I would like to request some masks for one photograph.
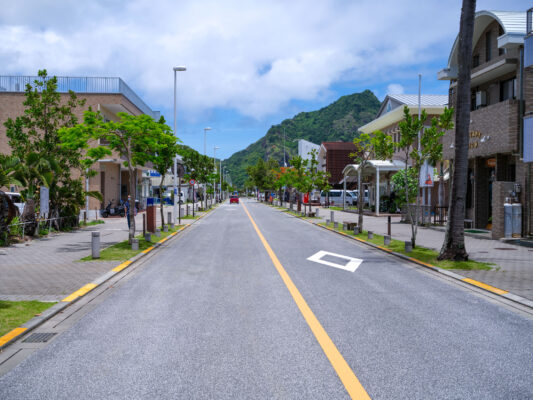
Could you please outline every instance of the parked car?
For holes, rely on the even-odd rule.
[[[368,189],[366,190],[364,190],[364,194],[363,203],[364,205],[368,205],[369,203],[369,193]],[[357,205],[358,199],[358,190],[351,190],[350,192],[355,199],[355,205]]]
[[[239,197],[236,195],[231,195],[230,198],[230,204],[234,203],[239,204]]]
[[[11,200],[17,208],[18,214],[19,215],[23,214],[25,204],[20,193],[10,192],[5,192],[5,194],[9,196]]]
[[[343,198],[344,198],[346,205],[352,206],[357,204],[356,197],[354,197],[350,191],[345,191],[345,194],[343,190],[329,190],[329,197],[327,192],[322,190],[320,197],[320,201],[321,205],[325,205],[329,198],[329,205],[335,205],[342,206],[343,202]]]

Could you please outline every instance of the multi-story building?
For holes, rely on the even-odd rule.
[[[299,139],[298,142],[298,155],[304,160],[311,160],[311,154],[313,150],[316,150],[318,156],[318,152],[320,148],[320,145],[318,145],[303,139]]]
[[[90,107],[94,110],[99,110],[105,120],[118,120],[117,113],[124,112],[134,115],[146,114],[151,116],[155,119],[159,119],[159,112],[151,109],[122,79],[113,77],[58,77],[58,91],[66,101],[70,89],[77,94],[78,98],[86,101],[85,106],[76,108],[75,113],[80,121],[82,121],[84,111]],[[105,204],[112,201],[126,200],[129,183],[129,173],[118,154],[114,154],[108,158],[100,160],[93,168],[99,173],[87,181],[89,191],[99,191],[103,196]],[[0,76],[0,153],[8,154],[11,152],[3,123],[9,118],[13,119],[24,114],[24,91],[27,84],[31,84],[40,78],[33,76]],[[145,199],[150,182],[149,178],[143,178],[140,167],[137,172],[136,196],[142,203]],[[90,197],[88,205],[91,215],[100,207],[100,202]],[[73,171],[74,176],[79,176],[78,171]]]
[[[524,68],[524,39],[526,35],[526,12],[481,11],[476,13],[474,27],[471,82],[471,112],[470,117],[468,183],[465,218],[472,221],[475,228],[491,230],[493,239],[504,237],[504,203],[512,201],[522,205],[522,235],[532,234],[531,221],[533,215],[531,207],[531,180],[532,164],[524,162],[523,127],[525,112],[533,113],[533,72],[530,67]],[[449,102],[452,107],[456,102],[456,94],[458,63],[458,37],[451,50],[447,67],[438,73],[438,79],[450,81],[449,92]],[[444,158],[450,161],[454,156],[454,130],[443,136]]]
[[[318,154],[319,168],[330,173],[329,184],[334,187],[341,187],[340,183],[343,177],[342,171],[347,164],[353,163],[353,157],[350,155],[355,152],[356,148],[353,142],[322,142],[320,146]]]

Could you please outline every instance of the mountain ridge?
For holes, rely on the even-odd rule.
[[[291,157],[297,155],[297,144],[294,139],[304,139],[317,144],[327,141],[352,141],[359,128],[372,120],[378,111],[381,103],[373,93],[368,89],[362,92],[343,96],[332,103],[318,110],[298,113],[293,118],[287,119],[276,125],[272,125],[264,136],[244,149],[237,152],[223,161],[230,172],[233,184],[238,187],[242,187],[247,177],[246,166],[255,164],[259,158],[267,159],[273,158],[283,165],[283,137],[285,133],[286,160],[288,164]]]

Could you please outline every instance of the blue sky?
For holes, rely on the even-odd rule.
[[[446,66],[449,53],[458,31],[461,2],[448,0],[379,0],[266,1],[165,0],[153,1],[140,0],[116,1],[94,0],[90,2],[18,0],[0,14],[0,75],[33,75],[42,67],[57,76],[120,76],[154,109],[160,110],[172,127],[173,121],[173,66],[185,65],[188,71],[178,73],[178,135],[184,143],[203,152],[203,127],[213,128],[207,135],[208,154],[213,155],[213,146],[220,146],[217,155],[226,158],[262,137],[271,126],[302,111],[311,111],[324,107],[343,95],[370,89],[381,99],[388,93],[417,93],[418,73],[423,75],[422,91],[427,94],[447,94],[447,84],[436,80],[436,72]],[[478,0],[477,10],[504,10],[525,11],[532,4],[524,0]]]

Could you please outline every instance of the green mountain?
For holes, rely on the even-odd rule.
[[[365,90],[364,92],[343,96],[333,103],[317,111],[300,113],[291,119],[284,120],[281,124],[273,125],[268,131],[266,135],[245,149],[235,153],[229,158],[223,162],[228,168],[234,185],[241,188],[247,178],[246,167],[256,163],[259,158],[267,159],[273,158],[283,165],[283,137],[285,132],[286,159],[288,164],[291,157],[297,155],[297,139],[304,139],[317,144],[327,141],[352,141],[359,127],[373,120],[380,106],[380,102],[370,90]]]

